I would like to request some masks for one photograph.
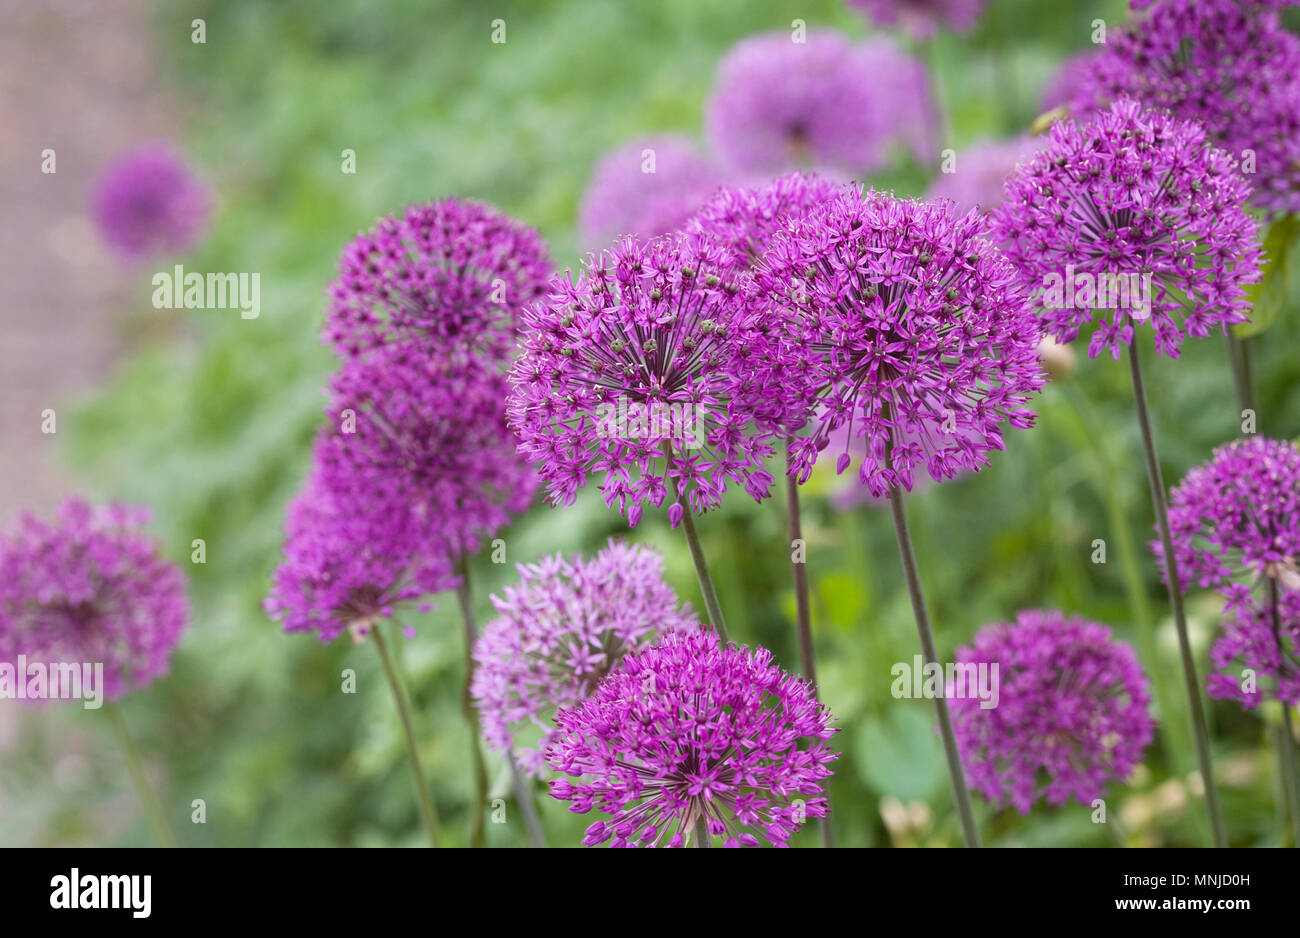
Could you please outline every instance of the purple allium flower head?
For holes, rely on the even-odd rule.
[[[966,32],[976,24],[988,0],[848,0],[849,5],[860,8],[875,26],[885,28],[897,26],[916,39],[930,39],[941,27],[957,32]]]
[[[1040,101],[1040,107],[1045,112],[1062,105],[1068,105],[1078,97],[1080,91],[1094,67],[1094,63],[1101,53],[1098,49],[1090,49],[1070,56],[1060,64],[1056,71],[1044,86]]]
[[[425,531],[415,554],[422,558],[467,555],[531,503],[538,480],[516,451],[516,441],[505,422],[506,379],[492,360],[470,358],[457,362],[429,356],[418,346],[392,343],[345,364],[332,378],[329,420],[318,436],[315,457],[322,484],[331,492],[341,511],[371,522],[377,539],[387,527]]]
[[[822,176],[795,171],[780,177],[760,188],[724,187],[695,215],[683,227],[684,232],[700,234],[718,243],[726,253],[728,265],[738,270],[751,270],[770,247],[790,217],[799,217],[839,196],[844,190],[843,183]]]
[[[150,517],[149,509],[121,505],[93,506],[77,498],[62,503],[55,521],[49,524],[28,513],[20,518],[14,530],[0,536],[0,660],[17,670],[17,656],[24,655],[29,663],[103,664],[103,695],[115,700],[131,689],[140,688],[167,672],[172,652],[189,617],[184,578],[178,566],[160,556],[158,544],[142,532]]]
[[[1228,598],[1222,635],[1216,638],[1210,650],[1211,665],[1218,671],[1207,676],[1207,691],[1212,698],[1238,701],[1245,709],[1254,709],[1267,695],[1293,706],[1300,706],[1300,584],[1287,589],[1280,585],[1261,596],[1254,595],[1246,584],[1233,584],[1223,589]],[[1293,566],[1290,571],[1293,580],[1296,576]]]
[[[1185,590],[1194,582],[1203,587],[1221,587],[1228,583],[1271,576],[1300,589],[1300,580],[1283,577],[1289,569],[1293,578],[1300,555],[1300,448],[1293,443],[1253,435],[1217,448],[1208,463],[1191,469],[1170,495],[1169,518],[1181,588]],[[1162,551],[1158,542],[1152,542],[1152,549],[1160,559]]]
[[[1198,122],[1212,142],[1232,155],[1256,206],[1278,212],[1300,210],[1300,39],[1286,30],[1268,6],[1278,9],[1284,4],[1236,3],[1231,0],[1160,0],[1133,23],[1111,35],[1069,105],[1073,114],[1086,119],[1121,96],[1133,97],[1149,107],[1166,108],[1180,119]]]
[[[1025,404],[1046,380],[1036,354],[1038,322],[1007,261],[984,236],[985,224],[979,214],[955,215],[950,203],[924,203],[852,188],[838,200],[792,224],[765,257],[756,274],[762,291],[783,307],[787,340],[770,373],[753,378],[762,387],[786,387],[790,397],[819,410],[814,432],[791,442],[791,468],[804,481],[832,433],[845,425],[869,443],[858,477],[878,497],[895,485],[911,490],[916,467],[924,466],[936,481],[983,467],[989,451],[1003,449],[1001,423],[1024,429],[1033,425],[1034,414]],[[847,451],[838,455],[837,472],[843,472],[853,460]]]
[[[1028,160],[1044,142],[1041,138],[1022,137],[1006,140],[986,140],[975,143],[958,154],[952,172],[939,174],[931,185],[925,197],[930,200],[945,199],[953,201],[958,211],[964,213],[971,210],[989,213],[1003,201],[1006,180],[1013,174],[1019,164]]]
[[[588,260],[577,277],[570,272],[553,280],[551,297],[524,312],[523,352],[512,367],[508,418],[521,439],[520,449],[538,468],[554,504],[571,504],[591,473],[600,473],[605,504],[619,509],[635,527],[646,504],[662,506],[672,481],[696,512],[718,507],[728,483],[742,485],[756,501],[766,497],[773,481],[762,460],[773,452],[777,403],[748,377],[744,362],[769,351],[760,328],[766,309],[755,301],[751,279],[728,269],[722,248],[700,235],[672,235],[645,242],[627,238]],[[674,526],[681,520],[683,508],[670,498],[669,518]]]
[[[836,755],[825,744],[835,732],[828,709],[819,704],[810,684],[773,664],[770,651],[719,645],[712,631],[670,634],[653,646],[627,656],[589,697],[556,715],[557,732],[545,756],[550,767],[573,778],[550,781],[552,797],[571,803],[570,812],[586,814],[594,807],[611,817],[590,825],[583,842],[590,847],[612,840],[611,846],[681,846],[694,841],[695,821],[703,819],[709,835],[727,846],[758,846],[760,837],[782,847],[808,817],[824,817],[828,808],[820,784]]]
[[[970,786],[999,806],[1011,805],[1024,815],[1041,795],[1051,807],[1065,804],[1072,797],[1085,806],[1104,795],[1107,783],[1126,780],[1154,736],[1155,723],[1149,712],[1148,681],[1130,645],[1112,639],[1110,628],[1053,610],[1021,611],[1015,623],[996,623],[979,631],[972,646],[957,649],[958,668],[987,666],[989,678],[997,685],[996,706],[985,710],[980,697],[958,686],[948,688],[956,738]]]
[[[421,341],[429,352],[447,356],[482,353],[503,360],[514,345],[518,309],[540,296],[552,271],[546,247],[535,231],[484,203],[449,197],[436,203],[409,206],[402,213],[382,217],[371,230],[360,234],[344,248],[339,264],[339,275],[331,285],[323,339],[343,359],[354,357],[369,349],[393,342]]]
[[[1246,189],[1229,154],[1209,145],[1200,126],[1157,111],[1144,111],[1137,102],[1125,98],[1087,124],[1066,120],[1052,125],[1049,145],[1020,167],[1007,186],[1007,196],[994,215],[994,231],[1021,274],[1024,287],[1036,294],[1049,332],[1062,341],[1072,341],[1087,324],[1098,322],[1088,346],[1089,358],[1108,348],[1114,357],[1135,339],[1135,324],[1151,323],[1158,353],[1177,358],[1185,336],[1202,337],[1248,319],[1244,287],[1259,278],[1258,222],[1245,211]]]
[[[503,597],[491,597],[500,617],[488,624],[473,650],[476,666],[471,692],[480,711],[484,736],[492,750],[513,754],[521,768],[535,776],[544,770],[544,752],[556,733],[549,720],[557,708],[576,706],[627,654],[641,650],[658,636],[701,628],[689,606],[680,604],[662,577],[662,557],[650,548],[612,541],[589,561],[577,556],[568,561],[558,554],[533,565],[519,565],[520,585],[506,588]],[[535,749],[526,746],[540,737]]]
[[[451,587],[455,581],[448,558],[442,554],[428,555],[426,525],[413,525],[409,516],[401,514],[382,520],[350,504],[342,507],[315,473],[289,507],[286,525],[285,559],[274,574],[272,591],[263,604],[267,614],[288,632],[317,631],[322,642],[330,642],[348,629],[358,641],[378,619],[390,617],[398,604]]]
[[[674,231],[703,204],[724,180],[723,172],[700,154],[694,143],[683,137],[664,135],[639,140],[612,151],[600,160],[580,205],[578,224],[583,244],[594,251],[603,248],[618,237],[629,235],[644,239]]]
[[[98,181],[93,199],[93,214],[102,237],[119,254],[132,260],[146,260],[158,254],[182,253],[194,247],[206,229],[211,207],[207,189],[193,174],[180,155],[168,143],[154,142],[142,145],[120,157],[106,169]]]
[[[811,168],[832,174],[866,172],[885,165],[892,143],[906,144],[921,161],[933,154],[937,122],[924,66],[884,38],[856,47],[844,35],[828,30],[811,30],[802,43],[786,32],[753,36],[738,43],[721,63],[706,113],[707,135],[724,162],[738,171],[773,174],[796,168]]]

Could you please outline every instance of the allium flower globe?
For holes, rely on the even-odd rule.
[[[148,509],[121,505],[93,506],[77,498],[62,503],[53,522],[46,522],[30,514],[21,517],[14,529],[0,536],[0,660],[17,680],[28,680],[18,669],[18,656],[45,666],[48,674],[56,664],[103,663],[103,697],[113,701],[132,689],[142,688],[168,671],[171,655],[189,618],[184,578],[178,566],[159,555],[159,545],[142,531],[150,516]]]
[[[670,482],[687,498],[694,513],[717,507],[729,484],[742,486],[757,501],[767,496],[773,479],[762,463],[772,452],[780,416],[764,387],[748,380],[739,365],[761,352],[763,308],[755,302],[749,278],[727,269],[722,249],[700,236],[680,235],[643,242],[628,238],[589,260],[579,274],[555,278],[549,298],[525,311],[523,350],[510,372],[509,421],[519,435],[521,452],[536,465],[554,505],[569,505],[592,474],[598,475],[606,506],[616,507],[635,527],[647,504],[658,508],[669,498],[669,519],[675,527],[685,509],[669,497]]]
[[[780,306],[788,334],[774,373],[754,379],[760,386],[795,386],[810,408],[818,408],[813,432],[792,441],[791,468],[804,481],[834,432],[845,426],[868,443],[858,478],[878,498],[897,486],[911,490],[917,468],[924,468],[937,481],[982,468],[990,451],[1003,449],[1002,423],[1023,429],[1033,425],[1034,415],[1026,403],[1046,381],[1036,354],[1039,326],[1009,264],[984,236],[984,221],[975,213],[955,215],[949,203],[924,203],[853,189],[837,201],[795,223],[766,256],[756,275],[764,293]],[[837,455],[837,473],[848,468],[853,459],[847,450]]]
[[[1126,28],[1112,31],[1070,102],[1071,112],[1085,119],[1119,98],[1132,97],[1149,107],[1168,109],[1177,118],[1198,123],[1213,143],[1240,161],[1240,170],[1253,204],[1277,212],[1300,211],[1300,39],[1285,29],[1274,11],[1287,4],[1237,3],[1232,0],[1160,0]]]
[[[865,172],[884,166],[895,143],[906,145],[920,161],[932,158],[937,124],[925,67],[882,38],[858,47],[842,34],[829,30],[810,30],[801,42],[787,32],[759,35],[740,41],[720,64],[705,118],[708,138],[725,163],[737,171],[768,175],[803,167],[833,174]]]
[[[535,231],[486,204],[466,199],[447,198],[439,202],[410,206],[399,214],[386,216],[347,245],[340,258],[338,278],[331,284],[323,338],[345,360],[383,344],[419,341],[429,352],[444,356],[477,355],[503,359],[514,344],[518,309],[539,296],[552,272],[546,247]]]
[[[997,623],[979,631],[972,646],[957,649],[957,666],[998,667],[998,705],[985,709],[976,694],[955,695],[962,689],[954,685],[948,688],[957,742],[970,786],[998,806],[1011,805],[1024,815],[1041,796],[1050,806],[1060,806],[1073,798],[1086,807],[1105,794],[1107,783],[1127,780],[1154,735],[1154,721],[1149,712],[1148,682],[1130,645],[1112,639],[1110,628],[1052,610],[1021,612],[1014,623]]]
[[[1122,346],[1132,345],[1138,326],[1150,325],[1158,353],[1176,358],[1186,336],[1202,337],[1248,319],[1244,288],[1259,278],[1258,223],[1245,211],[1246,190],[1230,155],[1209,145],[1198,124],[1177,120],[1162,112],[1144,111],[1136,102],[1124,99],[1086,125],[1064,120],[1052,125],[1049,145],[1018,169],[994,218],[994,231],[1021,275],[1024,288],[1037,294],[1047,330],[1062,342],[1072,341],[1085,326],[1096,325],[1088,346],[1089,358],[1108,348],[1117,360]]]
[[[861,9],[874,26],[885,28],[897,27],[917,39],[930,39],[941,28],[957,32],[966,32],[976,24],[988,0],[848,0],[849,5]]]
[[[450,361],[427,357],[420,348],[394,344],[345,364],[332,378],[329,420],[318,436],[315,458],[319,477],[344,514],[371,522],[380,538],[383,529],[424,532],[417,553],[426,557],[467,555],[531,503],[537,479],[516,452],[516,441],[505,423],[506,380],[491,360]]]
[[[1169,514],[1176,564],[1184,591],[1194,582],[1203,587],[1221,587],[1233,582],[1272,577],[1288,589],[1300,589],[1300,573],[1296,573],[1300,552],[1300,448],[1296,444],[1253,435],[1217,448],[1207,464],[1193,468],[1171,492]],[[1151,546],[1160,555],[1158,541]]]
[[[825,177],[796,171],[783,175],[762,188],[724,187],[695,215],[682,227],[685,232],[700,234],[724,248],[729,266],[739,270],[752,270],[790,219],[802,216],[839,196],[845,190],[845,184]]]
[[[103,238],[114,251],[128,259],[147,260],[156,255],[182,253],[193,248],[206,230],[211,207],[207,189],[194,175],[179,153],[167,143],[151,142],[126,153],[107,168],[98,181],[93,198],[93,216]]]
[[[614,150],[600,160],[580,204],[578,224],[583,244],[590,249],[599,250],[618,238],[629,235],[645,239],[674,231],[709,198],[724,181],[724,173],[698,152],[696,145],[683,137],[659,136],[639,140]]]
[[[695,824],[702,821],[709,837],[729,847],[758,846],[761,839],[782,847],[807,819],[825,817],[827,805],[820,782],[831,774],[829,763],[837,757],[826,744],[836,730],[809,683],[778,668],[767,651],[719,645],[710,631],[667,635],[654,646],[632,654],[588,698],[556,714],[557,733],[546,755],[549,767],[570,777],[550,781],[552,797],[570,802],[570,812],[586,814],[594,808],[609,817],[587,827],[585,845],[678,847],[696,843]]]
[[[1224,588],[1230,599],[1224,610],[1223,632],[1211,644],[1210,661],[1216,671],[1207,677],[1207,691],[1212,698],[1237,701],[1246,709],[1253,709],[1266,699],[1277,699],[1291,706],[1300,706],[1300,586],[1272,591],[1258,597],[1243,583]]]
[[[536,776],[544,769],[543,754],[556,732],[549,719],[557,708],[577,705],[627,654],[637,652],[664,634],[697,630],[702,626],[688,606],[681,605],[662,577],[662,557],[650,548],[612,541],[591,559],[554,557],[529,565],[519,565],[520,583],[491,598],[499,616],[486,626],[474,649],[476,668],[471,691],[480,713],[484,736],[493,750],[514,756],[520,768]]]
[[[947,199],[954,202],[958,211],[963,213],[973,210],[988,214],[1002,202],[1006,183],[1020,164],[1030,158],[1043,142],[1037,138],[1021,137],[1008,140],[988,140],[978,142],[957,154],[953,172],[941,172],[935,179],[926,195],[927,200]]]

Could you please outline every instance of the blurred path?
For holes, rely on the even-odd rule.
[[[42,435],[40,413],[48,407],[57,410],[59,435],[71,432],[69,403],[106,379],[124,350],[116,325],[129,298],[141,295],[140,277],[121,270],[100,246],[87,212],[93,181],[108,159],[144,138],[173,136],[145,2],[134,0],[0,0],[0,525],[5,525],[23,508],[44,511],[72,489],[58,458],[56,437]],[[48,147],[57,151],[57,174],[41,173],[41,152]]]

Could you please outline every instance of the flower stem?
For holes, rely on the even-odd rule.
[[[474,675],[473,649],[478,636],[471,600],[469,574],[467,558],[462,554],[458,562],[459,584],[457,588],[457,595],[464,625],[465,649],[465,670],[461,704],[462,712],[469,731],[470,755],[474,781],[476,803],[471,815],[472,819],[470,845],[475,848],[485,847],[485,835],[484,816],[488,799],[486,767],[479,741],[480,732],[471,694],[471,686]]]
[[[106,707],[116,736],[128,767],[133,783],[159,846],[167,848],[175,848],[177,844],[160,803],[147,781],[138,752],[127,728],[119,706],[112,702],[107,702]]]
[[[435,811],[417,751],[406,695],[400,679],[391,662],[381,628],[375,627],[371,632],[391,690],[403,730],[405,744],[416,790],[419,811],[432,848],[437,846],[437,824]]]
[[[694,523],[692,513],[684,493],[680,492],[672,475],[673,458],[671,448],[665,443],[665,453],[667,460],[667,469],[666,474],[672,500],[683,508],[682,526],[695,569],[709,620],[722,643],[730,641],[718,597]]]
[[[817,696],[814,648],[811,626],[810,602],[806,563],[793,559],[794,543],[802,541],[799,484],[797,479],[789,473],[789,454],[787,451],[787,509],[792,555],[792,563],[796,602],[797,633],[803,675]],[[829,817],[823,817],[818,820],[823,848],[829,848],[833,846]]]
[[[937,664],[938,658],[928,612],[921,586],[910,535],[902,502],[902,494],[896,486],[891,486],[889,498],[903,569],[925,662]],[[934,701],[955,801],[967,847],[981,846],[948,707],[945,697],[941,694],[935,697]]]
[[[1215,847],[1227,847],[1228,843],[1214,779],[1205,717],[1200,696],[1200,688],[1190,643],[1182,597],[1181,586],[1168,517],[1164,483],[1151,427],[1137,346],[1131,344],[1129,351],[1134,398],[1144,449],[1153,506],[1165,561],[1168,594],[1177,633],[1183,673],[1199,767],[1204,787],[1207,812],[1210,818]]]
[[[1227,348],[1229,360],[1233,375],[1234,386],[1239,410],[1255,410],[1250,363],[1249,339],[1239,338],[1230,325],[1227,330]]]
[[[1285,799],[1288,804],[1294,832],[1293,847],[1300,846],[1300,768],[1297,764],[1297,749],[1289,706],[1286,701],[1278,699],[1282,710],[1282,723],[1279,736],[1279,760]],[[1268,582],[1272,635],[1278,647],[1280,660],[1284,651],[1281,638],[1278,588],[1276,580],[1270,576]]]
[[[521,810],[531,846],[535,848],[547,848],[548,846],[529,784],[528,780],[519,769],[512,752],[507,757],[512,776],[512,780],[516,798]]]

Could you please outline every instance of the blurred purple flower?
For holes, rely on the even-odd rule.
[[[1168,109],[1178,119],[1198,122],[1215,145],[1231,153],[1243,181],[1255,190],[1248,196],[1254,205],[1276,212],[1300,211],[1300,39],[1283,28],[1275,11],[1285,3],[1237,3],[1232,0],[1162,0],[1141,5],[1150,9],[1125,28],[1112,33],[1069,105],[1073,113],[1085,120],[1122,96],[1134,97],[1148,107]]]
[[[1019,164],[1028,160],[1045,142],[1041,138],[1021,137],[1008,140],[988,140],[976,142],[958,154],[954,166],[954,172],[937,175],[926,195],[927,200],[948,199],[954,202],[958,211],[963,214],[973,209],[988,214],[1003,201],[1006,182],[1012,175]]]
[[[906,146],[920,162],[929,160],[934,153],[938,124],[925,67],[882,37],[856,47],[843,35],[830,30],[811,30],[800,43],[789,33],[779,32],[750,37],[736,44],[721,63],[706,113],[706,133],[722,160],[735,170],[758,174],[772,174],[802,168],[834,175],[868,172],[885,165],[895,144]]]
[[[29,664],[103,663],[103,697],[114,701],[129,690],[141,688],[168,671],[171,655],[189,618],[185,579],[177,565],[161,557],[158,544],[142,532],[151,517],[148,509],[115,504],[100,508],[74,498],[62,503],[52,524],[25,513],[12,531],[0,536],[0,660],[17,670],[17,657],[24,654]]]
[[[700,235],[673,235],[642,243],[629,237],[588,260],[576,278],[571,271],[553,281],[551,296],[524,312],[522,353],[512,368],[508,419],[520,437],[520,449],[538,468],[554,505],[571,504],[591,473],[600,473],[605,505],[618,508],[635,527],[646,504],[663,505],[671,478],[694,513],[717,507],[729,483],[740,485],[757,501],[767,496],[772,480],[762,461],[773,452],[773,405],[762,388],[738,378],[737,362],[764,351],[759,321],[765,314],[755,301],[748,277],[726,269],[724,251]],[[669,518],[674,527],[681,520],[683,508],[670,498]]]
[[[654,549],[612,541],[589,561],[577,556],[568,561],[558,554],[533,565],[519,565],[520,583],[491,598],[500,616],[486,626],[474,649],[476,668],[471,691],[481,715],[484,736],[492,750],[513,755],[521,769],[538,776],[544,770],[544,752],[556,733],[550,719],[557,708],[576,706],[628,654],[641,650],[661,635],[701,628],[698,620],[688,605],[681,605],[662,577],[662,558]],[[540,738],[535,748],[524,748],[527,742]]]
[[[1017,170],[993,219],[993,232],[1020,273],[1023,287],[1035,295],[1049,332],[1063,342],[1072,341],[1087,324],[1099,324],[1088,345],[1089,358],[1108,348],[1114,357],[1135,338],[1134,323],[1151,323],[1158,353],[1177,358],[1183,339],[1248,320],[1244,287],[1259,278],[1258,222],[1245,211],[1246,190],[1230,155],[1209,145],[1200,125],[1177,120],[1164,112],[1144,111],[1137,102],[1125,98],[1085,125],[1067,119],[1052,125],[1049,145]]]
[[[1041,796],[1051,806],[1062,806],[1072,797],[1085,807],[1105,795],[1107,783],[1126,780],[1154,736],[1155,723],[1149,712],[1148,681],[1130,645],[1112,639],[1110,628],[1053,610],[1021,611],[1015,623],[995,623],[977,633],[973,646],[957,650],[958,676],[966,688],[950,682],[947,688],[957,740],[970,785],[998,806],[1011,805],[1024,815]],[[973,691],[975,670],[983,665],[996,694],[996,707],[981,707],[985,700]]]
[[[586,828],[585,845],[680,847],[695,840],[695,822],[703,821],[710,839],[717,838],[727,847],[758,846],[760,837],[782,847],[807,819],[825,817],[827,807],[820,782],[831,774],[829,763],[837,757],[825,744],[834,735],[829,711],[818,703],[811,685],[773,665],[770,651],[719,645],[710,631],[664,636],[657,645],[628,655],[588,698],[556,714],[556,734],[546,754],[548,766],[577,780],[558,778],[550,782],[552,797],[571,803],[569,811],[586,815],[594,807],[610,817]]]
[[[93,216],[104,241],[121,256],[134,260],[148,260],[158,255],[183,253],[194,248],[207,229],[211,206],[207,189],[193,174],[180,155],[170,144],[151,141],[117,158],[99,177],[93,197]]]
[[[1068,106],[1077,97],[1093,68],[1093,64],[1101,53],[1096,48],[1074,54],[1063,61],[1045,85],[1041,96],[1040,107],[1045,112],[1062,105]]]
[[[959,33],[969,31],[978,21],[988,0],[848,0],[849,5],[861,9],[874,26],[885,28],[898,27],[916,39],[929,39],[942,27]]]
[[[1034,424],[1027,402],[1046,380],[1036,353],[1039,325],[1007,262],[986,238],[984,221],[974,212],[958,217],[949,203],[923,203],[852,188],[838,200],[792,223],[757,269],[760,288],[783,312],[787,339],[769,374],[754,377],[759,387],[785,387],[790,398],[803,399],[809,418],[819,408],[814,433],[792,441],[791,468],[804,481],[834,432],[844,426],[869,442],[858,477],[877,498],[894,486],[912,489],[915,469],[923,465],[937,482],[984,466],[989,451],[1003,449],[1001,423],[1024,429]],[[847,450],[837,457],[837,473],[852,464]]]
[[[447,356],[476,353],[503,360],[514,346],[518,309],[539,297],[552,272],[546,246],[535,231],[487,204],[465,199],[447,198],[435,203],[415,205],[380,219],[371,230],[360,234],[345,247],[339,262],[339,275],[329,288],[330,301],[322,338],[344,360],[389,342],[423,341],[429,352]]]
[[[699,153],[695,145],[686,138],[666,135],[641,139],[608,153],[598,163],[580,206],[578,224],[583,245],[592,250],[600,250],[621,236],[630,235],[643,239],[674,231],[703,204],[724,180],[724,173]]]

